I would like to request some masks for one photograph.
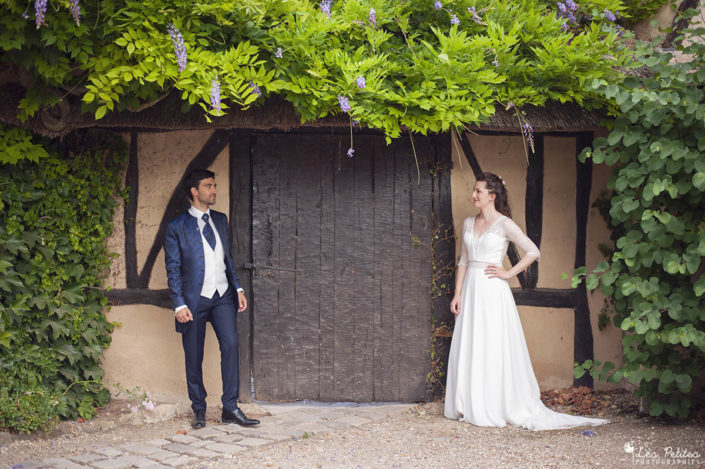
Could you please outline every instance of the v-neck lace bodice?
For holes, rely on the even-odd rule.
[[[468,217],[463,224],[463,239],[461,255],[458,265],[466,265],[470,262],[475,262],[495,264],[501,264],[506,253],[509,241],[513,242],[527,254],[538,257],[540,253],[538,248],[513,220],[503,215],[490,224],[488,228],[477,236],[474,229],[475,216]]]

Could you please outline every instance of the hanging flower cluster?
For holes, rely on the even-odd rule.
[[[376,12],[374,9],[370,9],[369,15],[368,19],[372,27],[376,27],[377,21]]]
[[[276,58],[283,58],[283,51],[281,47],[278,47],[274,55],[275,55]]]
[[[571,23],[577,24],[577,20],[574,13],[578,8],[576,3],[572,0],[566,0],[565,3],[559,2],[557,4],[559,11],[559,16],[568,20],[563,23],[562,28],[563,30],[567,30],[569,27],[568,22],[573,22]]]
[[[534,142],[534,135],[532,126],[527,122],[522,125],[522,132],[526,141],[531,149],[532,153],[535,151]]]
[[[340,95],[338,95],[338,99],[341,110],[343,113],[347,113],[351,110],[351,106],[349,104],[348,98],[344,96]]]
[[[251,80],[250,79],[249,86],[252,91],[252,93],[260,97],[262,96],[262,93],[258,85],[256,84]]]
[[[39,29],[41,25],[45,24],[45,18],[47,6],[47,0],[35,0],[35,18],[36,28]]]
[[[211,108],[219,111],[223,110],[221,108],[220,83],[217,76],[212,82],[211,90],[210,95]]]
[[[184,42],[183,37],[179,30],[172,23],[168,25],[167,30],[172,40],[179,69],[180,74],[186,69],[187,59],[187,54]]]
[[[456,14],[452,14],[451,16],[451,20],[450,21],[452,25],[458,25],[460,24],[460,20],[458,18]]]
[[[607,20],[611,22],[615,22],[616,21],[616,17],[614,13],[612,13],[609,9],[605,8],[604,13],[604,15]]]
[[[366,86],[366,82],[364,77],[362,76],[358,76],[356,80],[356,82],[357,86],[361,89],[364,89]]]
[[[79,2],[79,0],[70,0],[70,2],[69,7],[73,17],[77,25],[80,25],[81,12]]]
[[[47,0],[35,0],[34,4],[35,10],[35,20],[36,28],[38,29],[42,26],[47,26],[46,20]],[[81,12],[79,0],[69,0],[69,8],[76,24],[80,26]],[[21,15],[23,19],[28,19],[29,16],[26,11]]]
[[[468,13],[472,14],[472,18],[471,18],[475,23],[480,24],[482,20],[475,8],[474,6],[472,7],[468,7]]]
[[[319,5],[320,11],[327,15],[330,19],[331,16],[331,12],[332,0],[322,0]]]

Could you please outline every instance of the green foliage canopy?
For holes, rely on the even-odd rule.
[[[432,0],[394,1],[335,1],[328,16],[319,3],[302,0],[252,0],[195,2],[183,0],[105,0],[98,2],[81,2],[82,18],[78,25],[69,12],[68,1],[52,2],[41,25],[36,28],[34,13],[27,1],[5,1],[0,12],[0,61],[19,65],[33,74],[32,84],[21,103],[20,116],[25,120],[44,105],[52,105],[69,92],[81,97],[86,109],[100,119],[109,111],[139,108],[173,91],[181,94],[185,109],[200,104],[208,120],[225,113],[229,106],[246,109],[275,94],[292,103],[304,122],[340,112],[338,95],[349,98],[351,119],[384,131],[389,139],[399,135],[403,126],[416,133],[438,132],[486,121],[499,105],[543,105],[548,99],[596,107],[601,99],[584,86],[594,80],[611,81],[618,74],[613,67],[623,60],[617,28],[604,19],[606,9],[617,14],[624,10],[620,0],[589,0],[578,2],[575,23],[560,16],[555,2],[532,0],[446,0],[438,10]],[[168,28],[172,23],[183,37],[187,58],[185,69],[180,69]],[[211,102],[213,80],[220,82],[221,111]],[[356,84],[360,75],[366,80],[364,89]]]
[[[615,382],[627,379],[639,386],[638,393],[648,399],[650,414],[687,415],[692,404],[693,383],[705,367],[705,223],[703,216],[705,198],[705,27],[688,30],[677,61],[671,53],[658,52],[650,45],[642,44],[636,59],[647,66],[652,75],[642,79],[629,77],[621,85],[596,79],[590,86],[612,101],[616,115],[610,135],[594,142],[594,148],[582,155],[615,167],[608,187],[614,192],[606,203],[606,216],[616,242],[616,247],[609,260],[600,262],[586,278],[587,289],[600,288],[610,301],[614,324],[624,331],[622,365],[616,369],[613,363],[588,362],[577,367],[578,376],[588,370],[595,376]],[[586,275],[585,268],[578,275]]]

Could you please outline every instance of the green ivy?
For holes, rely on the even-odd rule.
[[[600,106],[601,98],[584,86],[592,80],[611,81],[620,75],[615,66],[624,60],[617,28],[605,20],[605,9],[617,14],[625,9],[619,0],[580,0],[574,22],[561,18],[555,1],[527,0],[444,0],[442,9],[435,9],[433,0],[390,1],[334,0],[330,17],[320,10],[320,2],[301,0],[254,0],[194,2],[187,0],[103,0],[99,2],[81,2],[82,21],[76,25],[66,4],[47,9],[45,23],[36,28],[34,14],[25,0],[4,2],[0,10],[0,61],[15,64],[32,75],[31,85],[20,105],[20,118],[27,119],[43,106],[51,106],[69,93],[81,97],[85,110],[100,119],[110,111],[139,108],[175,91],[182,97],[184,111],[195,105],[202,106],[206,120],[216,119],[231,107],[244,109],[260,104],[267,97],[275,94],[292,103],[304,122],[340,113],[338,96],[349,98],[351,120],[384,131],[388,138],[398,137],[403,128],[416,133],[438,132],[487,121],[499,106],[543,105],[546,101],[573,102],[589,107]],[[180,71],[168,27],[172,23],[183,36],[188,59],[184,71]],[[212,82],[219,80],[222,111],[211,106]],[[363,90],[355,82],[360,75],[367,81]],[[376,11],[376,22],[370,22],[370,9]]]
[[[38,164],[29,158],[0,166],[0,380],[3,384],[0,396],[0,427],[26,432],[48,425],[56,418],[91,417],[96,407],[109,401],[109,394],[101,383],[103,372],[100,366],[103,350],[109,345],[112,326],[105,318],[107,303],[102,284],[111,260],[105,240],[111,234],[116,191],[120,186],[119,172],[126,154],[125,145],[119,137],[96,133],[68,136],[61,143],[39,142],[26,136],[16,139],[33,155],[46,154]],[[17,129],[3,128],[0,132],[0,142],[18,136]]]
[[[587,150],[582,156],[615,167],[608,186],[614,192],[610,195],[606,216],[615,240],[615,248],[608,261],[601,261],[589,275],[585,269],[576,272],[575,283],[585,274],[586,287],[592,290],[599,287],[608,298],[614,324],[624,331],[622,365],[589,361],[576,367],[576,377],[589,370],[593,376],[615,382],[625,379],[639,385],[638,394],[648,399],[650,413],[686,416],[692,404],[693,384],[705,367],[705,224],[703,216],[705,201],[705,68],[705,27],[688,31],[679,60],[646,44],[640,46],[637,60],[648,67],[650,74],[647,78],[629,77],[622,83],[592,82],[591,87],[613,101],[616,116],[608,137],[595,140],[593,150]]]

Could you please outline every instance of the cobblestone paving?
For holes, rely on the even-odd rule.
[[[11,467],[15,469],[49,468],[54,469],[108,469],[192,467],[215,458],[231,458],[238,453],[249,451],[286,440],[297,440],[316,434],[352,427],[359,427],[371,422],[381,420],[391,415],[408,410],[413,405],[407,404],[335,405],[315,404],[309,405],[265,404],[260,406],[271,415],[261,418],[261,424],[255,427],[244,427],[234,424],[210,424],[202,429],[189,431],[185,434],[180,433],[153,440],[97,449],[83,455],[62,457],[58,455],[38,461],[19,461]]]

